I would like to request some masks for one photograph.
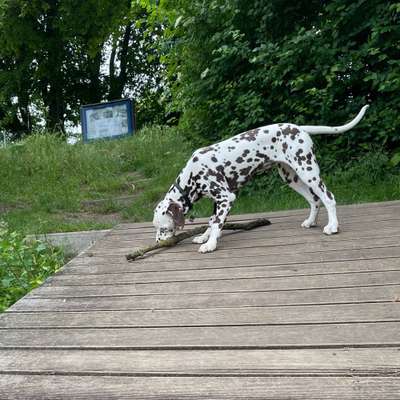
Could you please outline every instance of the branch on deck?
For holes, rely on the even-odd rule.
[[[133,253],[126,255],[126,259],[129,261],[133,261],[138,258],[149,252],[162,248],[168,247],[172,247],[184,240],[193,236],[203,234],[209,226],[201,226],[190,230],[186,231],[175,236],[171,238],[138,250]],[[267,219],[262,218],[246,223],[228,223],[223,226],[223,230],[250,230],[258,227],[270,225],[272,223]]]

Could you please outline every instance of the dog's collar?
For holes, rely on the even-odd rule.
[[[173,186],[179,191],[183,198],[185,203],[187,203],[183,205],[186,206],[188,209],[189,212],[191,210],[193,205],[188,195],[176,181]]]

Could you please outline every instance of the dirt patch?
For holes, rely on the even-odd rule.
[[[0,214],[5,213],[16,210],[26,208],[26,206],[22,203],[12,204],[0,203]]]

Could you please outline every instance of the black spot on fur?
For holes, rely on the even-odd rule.
[[[312,188],[309,188],[310,193],[313,195],[313,198],[315,202],[319,201],[319,198],[315,193]]]
[[[240,139],[243,140],[250,141],[248,142],[254,141],[256,140],[259,130],[260,129],[253,129],[253,130],[245,132],[240,135]]]
[[[240,175],[244,176],[248,176],[252,168],[253,167],[248,166],[250,167],[243,168],[245,169],[240,170]]]

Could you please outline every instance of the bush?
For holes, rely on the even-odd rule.
[[[0,223],[0,312],[3,311],[28,292],[43,283],[46,278],[58,270],[64,263],[64,255],[62,250],[54,248],[43,242],[34,240],[30,241],[18,232],[10,231],[5,223]]]
[[[351,119],[365,103],[371,102],[371,107],[363,121],[347,135],[315,137],[317,142],[328,148],[337,160],[345,161],[373,150],[372,146],[384,145],[388,150],[400,145],[400,115],[394,111],[398,108],[398,95],[400,87],[399,60],[396,51],[400,30],[399,17],[400,3],[380,0],[289,1],[285,0],[214,1],[186,0],[169,0],[154,8],[157,15],[165,16],[159,10],[164,8],[171,21],[165,51],[172,83],[172,92],[176,109],[183,113],[180,123],[192,139],[201,139],[208,143],[261,125],[288,121],[302,125],[339,125]]]

